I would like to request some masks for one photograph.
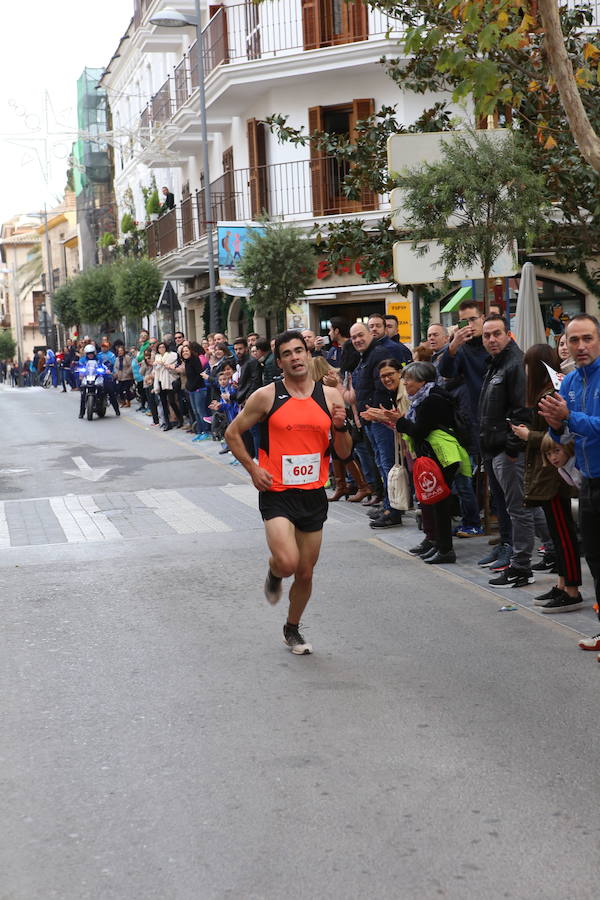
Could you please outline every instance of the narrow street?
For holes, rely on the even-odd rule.
[[[512,592],[495,593],[463,577],[461,567],[433,570],[403,551],[415,522],[384,536],[368,528],[364,510],[341,502],[332,508],[305,624],[315,654],[295,658],[282,643],[285,603],[272,609],[262,595],[267,553],[254,490],[245,473],[210,443],[193,444],[180,430],[163,434],[130,409],[91,423],[77,418],[78,394],[0,388],[0,567],[2,614],[2,837],[0,841],[1,900],[266,900],[317,898],[427,900],[442,897],[462,900],[595,898],[600,834],[596,765],[600,745],[595,718],[600,670],[595,654],[578,651],[577,635],[597,631],[590,601],[582,613],[544,618],[528,606],[531,593],[551,582],[544,574],[528,594],[516,591],[518,610],[498,613]],[[476,557],[486,540],[461,542],[456,552]]]

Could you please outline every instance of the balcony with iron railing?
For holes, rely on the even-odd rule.
[[[376,39],[392,39],[400,33],[398,20],[377,10],[369,10],[361,3],[342,3],[339,17],[321,15],[316,23],[307,13],[307,7],[289,0],[266,0],[259,4],[251,2],[218,8],[203,30],[201,39],[205,80],[222,66],[276,59],[321,48],[338,47]],[[140,116],[140,125],[145,128],[163,124],[189,101],[199,84],[198,43],[194,42],[157,93],[152,98]]]
[[[345,195],[344,187],[350,164],[335,157],[319,157],[295,161],[228,171],[211,183],[211,226],[216,226],[217,222],[246,222],[255,220],[264,213],[287,221],[303,223],[314,218],[375,211],[389,202],[388,196],[378,196],[365,189],[358,198],[350,199]],[[148,255],[154,258],[182,249],[202,239],[207,233],[204,190],[200,188],[183,199],[180,206],[147,227]]]

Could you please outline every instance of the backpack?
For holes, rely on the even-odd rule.
[[[451,493],[438,462],[430,456],[417,456],[413,464],[413,480],[415,492],[418,501],[424,505],[431,505],[446,499]]]

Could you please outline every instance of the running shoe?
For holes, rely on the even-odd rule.
[[[197,434],[195,437],[192,438],[192,442],[196,442],[208,440],[211,440],[211,434],[207,432]]]
[[[480,560],[478,561],[477,565],[481,567],[488,567],[497,561],[499,555],[501,550],[501,546],[496,546],[490,551]]]
[[[490,570],[496,573],[501,572],[509,567],[513,551],[512,546],[507,544],[500,545],[498,556],[495,562],[490,565]]]
[[[282,593],[282,578],[274,576],[269,568],[268,574],[264,586],[264,594],[269,603],[275,605],[280,600]]]
[[[582,638],[578,643],[579,648],[583,650],[600,651],[600,633],[591,637]]]
[[[283,627],[284,642],[291,648],[291,652],[297,655],[306,655],[312,653],[312,645],[305,640],[299,631],[299,625],[292,625],[286,623]]]
[[[583,607],[583,599],[579,591],[576,597],[572,597],[562,591],[539,609],[543,613],[558,613],[574,611]]]
[[[535,564],[531,567],[533,571],[551,571],[556,564],[556,556],[553,554],[545,553],[540,561]]]
[[[510,566],[502,571],[494,578],[490,579],[488,583],[494,587],[511,587],[516,588],[525,586],[534,583],[535,579],[531,570],[524,570]]]
[[[483,527],[459,527],[456,532],[457,537],[462,538],[468,538],[485,535]]]

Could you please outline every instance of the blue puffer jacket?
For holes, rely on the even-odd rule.
[[[560,392],[566,401],[570,414],[565,423],[571,433],[575,434],[575,447],[576,467],[586,478],[600,478],[600,356],[589,365],[576,368],[565,377],[561,385]],[[555,438],[559,439],[558,434],[552,433]]]

